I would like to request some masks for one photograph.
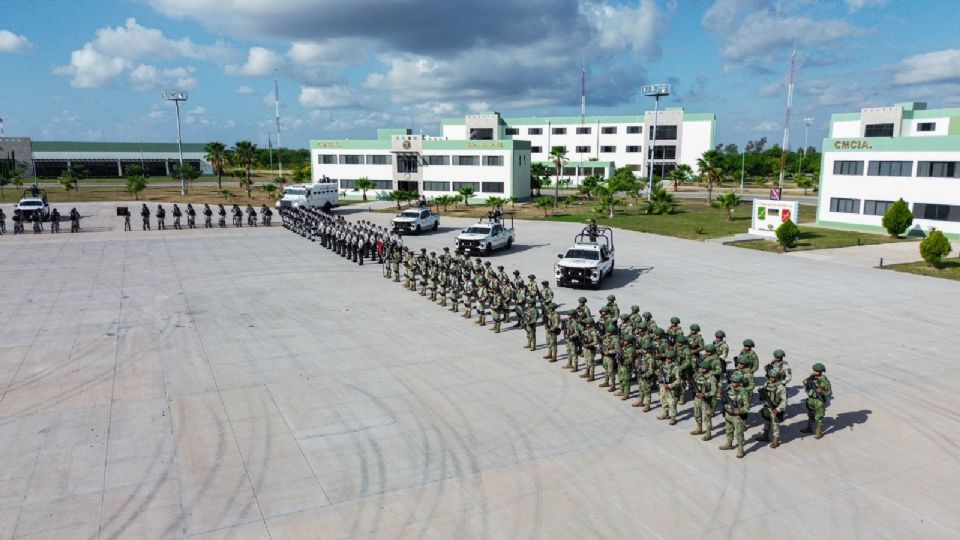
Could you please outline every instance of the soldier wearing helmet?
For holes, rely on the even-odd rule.
[[[826,409],[832,396],[832,387],[828,378],[824,374],[826,370],[824,364],[817,362],[812,367],[813,373],[803,381],[807,398],[806,403],[808,420],[805,428],[800,431],[807,434],[815,431],[815,438],[820,439],[823,435],[823,421]]]
[[[697,371],[693,378],[694,404],[694,418],[698,427],[689,433],[693,435],[703,435],[702,440],[709,441],[712,437],[712,419],[716,406],[716,402],[719,392],[718,381],[711,373],[713,366],[711,360],[705,359],[698,364]]]
[[[595,321],[590,317],[585,318],[585,327],[583,331],[582,336],[586,368],[584,374],[580,375],[581,378],[585,378],[589,382],[593,381],[594,377],[595,362],[597,349],[600,345],[601,337],[595,325]]]
[[[785,359],[785,351],[778,349],[773,352],[773,360],[765,366],[765,370],[768,374],[771,370],[775,369],[779,371],[781,383],[788,386],[792,379],[792,371]]]
[[[725,431],[726,443],[718,448],[722,450],[729,450],[734,448],[733,443],[736,439],[738,452],[736,457],[743,458],[745,454],[744,428],[750,405],[750,396],[741,386],[743,381],[741,373],[735,371],[731,376],[726,388],[722,391],[721,398],[723,402],[723,408],[725,423]]]
[[[715,332],[715,339],[714,344],[716,348],[716,352],[719,359],[725,364],[729,353],[729,344],[725,340],[725,333],[722,329]]]
[[[619,340],[616,327],[612,324],[608,324],[605,328],[604,336],[602,342],[602,360],[604,368],[604,373],[603,382],[598,386],[602,388],[608,388],[609,393],[615,391],[616,387],[616,362],[621,353]]]
[[[775,367],[766,372],[767,382],[759,391],[762,404],[761,414],[764,420],[764,427],[763,432],[754,437],[758,440],[771,443],[771,448],[777,448],[780,444],[780,424],[784,419],[784,415],[787,405],[787,393],[786,388],[781,379],[781,372]]]
[[[751,374],[755,373],[759,370],[760,366],[759,358],[754,350],[754,344],[753,340],[748,338],[743,341],[743,348],[739,356],[746,356],[749,360],[748,366],[751,370]]]
[[[620,310],[616,301],[616,297],[611,294],[606,297],[607,302],[606,306],[614,319],[619,319],[620,314]]]

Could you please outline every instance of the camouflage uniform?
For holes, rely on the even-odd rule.
[[[728,355],[729,355],[729,346],[724,339],[725,337],[725,333],[722,329],[715,332],[715,338],[714,344],[716,348],[716,352],[718,357],[725,367]]]
[[[619,389],[615,395],[620,395],[622,400],[628,400],[631,390],[631,384],[632,374],[636,366],[636,350],[634,346],[634,335],[625,335],[621,337],[621,357],[619,365]]]
[[[682,390],[683,383],[679,368],[674,362],[675,353],[669,350],[664,357],[664,363],[660,368],[658,376],[661,388],[665,390],[661,395],[661,401],[662,411],[658,419],[670,419],[670,425],[675,425],[677,422],[676,418],[677,412],[677,402],[679,394]]]
[[[786,387],[780,380],[780,371],[773,369],[767,372],[768,379],[765,386],[760,390],[762,406],[761,414],[764,419],[764,428],[763,433],[757,436],[757,440],[771,442],[771,448],[777,448],[780,444],[780,434],[779,427],[788,404]]]
[[[696,359],[700,358],[700,353],[704,350],[705,344],[704,340],[700,333],[700,327],[697,323],[690,326],[690,332],[687,338],[687,342],[694,357]]]
[[[602,360],[604,368],[604,375],[603,382],[598,386],[602,388],[609,388],[608,392],[614,392],[616,384],[616,363],[620,353],[620,344],[618,336],[616,334],[616,328],[612,325],[607,325],[605,329],[605,334],[602,341]]]
[[[525,347],[532,351],[536,349],[536,327],[538,318],[538,314],[534,300],[531,298],[527,300],[527,309],[524,318],[524,327],[526,332],[527,344]]]
[[[714,414],[719,389],[717,379],[709,372],[713,364],[703,360],[699,365],[698,372],[693,379],[694,393],[694,416],[697,426],[696,430],[692,431],[690,435],[704,435],[702,440],[709,441],[712,437],[712,418]]]
[[[498,285],[493,291],[491,295],[491,311],[493,319],[493,326],[492,330],[496,333],[500,333],[501,329],[501,324],[504,317],[503,305],[504,299],[503,293],[501,288]]]
[[[546,341],[548,348],[548,354],[542,358],[548,359],[552,362],[557,362],[557,337],[561,330],[561,320],[559,315],[556,311],[556,304],[552,303],[547,305],[547,313],[545,327]]]
[[[579,357],[582,351],[582,333],[583,329],[578,320],[577,314],[577,310],[570,310],[564,325],[564,336],[567,354],[567,363],[563,368],[570,369],[575,372],[579,369]]]
[[[727,387],[722,391],[725,395],[724,404],[725,431],[726,443],[719,448],[723,450],[729,450],[733,448],[733,443],[735,439],[738,449],[737,458],[743,458],[745,453],[744,448],[745,443],[744,438],[745,421],[749,409],[750,395],[740,387],[742,376],[739,372],[734,372],[731,376]]]
[[[780,382],[785,385],[789,385],[792,379],[792,371],[788,363],[784,360],[785,354],[783,350],[778,349],[773,352],[774,360],[765,366],[765,370],[768,374],[771,370],[775,369],[779,371],[780,378]]]
[[[746,356],[749,361],[748,366],[752,375],[758,371],[761,365],[758,355],[756,353],[753,349],[755,343],[750,339],[746,339],[743,343],[744,347],[739,356]]]
[[[540,292],[541,313],[543,325],[546,327],[549,309],[548,306],[554,302],[555,295],[553,291],[549,286],[549,281],[544,280],[541,282],[542,288]]]
[[[611,294],[607,296],[607,304],[606,306],[610,314],[614,320],[618,320],[620,315],[620,310],[616,301],[615,296]]]
[[[596,350],[600,343],[600,336],[595,326],[592,317],[585,320],[585,327],[582,335],[584,351],[586,356],[585,360],[586,368],[585,373],[579,377],[584,378],[589,382],[593,380],[594,374],[596,354]]]
[[[486,320],[487,304],[489,300],[489,292],[485,279],[481,278],[479,286],[476,292],[476,305],[478,316],[477,324],[484,327],[486,324]]]
[[[824,374],[826,369],[822,363],[816,363],[813,367],[814,373],[804,380],[804,386],[807,397],[806,403],[808,420],[805,428],[800,432],[811,433],[815,425],[817,440],[823,436],[823,421],[826,409],[832,396],[832,387],[828,378]]]
[[[578,306],[576,309],[577,317],[580,321],[584,321],[588,318],[592,318],[592,314],[587,304],[587,299],[584,297],[580,297],[578,300]]]
[[[657,361],[653,353],[653,345],[648,341],[644,341],[641,347],[644,351],[642,355],[638,360],[637,375],[639,394],[638,399],[632,406],[637,407],[643,406],[643,412],[648,412],[650,409],[652,391],[656,377]]]

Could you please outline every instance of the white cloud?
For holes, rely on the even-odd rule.
[[[97,29],[93,40],[84,44],[82,48],[72,52],[70,64],[54,67],[54,74],[71,77],[71,86],[78,88],[98,88],[110,84],[125,72],[130,70],[130,82],[133,87],[141,90],[152,89],[165,84],[171,84],[188,89],[196,85],[193,69],[180,67],[160,69],[154,66],[137,62],[141,60],[173,60],[181,58],[204,60],[223,61],[233,56],[234,52],[220,41],[208,46],[199,45],[187,38],[175,39],[166,38],[160,30],[147,28],[137,23],[136,19],[128,18],[123,26]]]
[[[665,15],[657,6],[655,0],[640,0],[636,6],[622,5],[611,5],[604,2],[588,1],[581,4],[580,11],[587,19],[595,31],[597,44],[604,49],[618,49],[629,48],[637,55],[649,58],[654,58],[660,55],[660,40],[668,28]]]
[[[197,82],[194,76],[194,68],[190,67],[160,68],[152,65],[140,64],[131,70],[129,78],[131,87],[143,91],[164,89],[191,90],[195,88]]]
[[[902,85],[914,85],[948,83],[960,82],[960,49],[947,49],[920,54],[903,59],[900,63],[893,67],[894,74],[893,82]]]
[[[17,53],[26,51],[32,49],[34,46],[25,36],[16,34],[6,29],[0,29],[0,53]]]
[[[239,87],[238,87],[236,91],[238,94],[245,95],[250,95],[254,93],[254,90],[249,86],[244,85]]]
[[[297,66],[311,68],[350,65],[355,65],[365,62],[367,57],[361,40],[351,39],[331,39],[322,41],[294,41],[286,54],[287,58]]]
[[[852,13],[868,7],[879,7],[887,4],[887,0],[844,0],[844,2],[847,6],[849,11]]]
[[[255,46],[249,49],[247,59],[245,63],[241,65],[233,64],[226,64],[225,69],[226,73],[233,75],[238,75],[259,77],[269,75],[282,66],[284,62],[282,57],[273,51],[262,47]]]
[[[299,102],[302,106],[310,108],[341,108],[355,106],[360,104],[360,99],[356,90],[346,86],[340,85],[320,87],[301,86],[299,97]]]

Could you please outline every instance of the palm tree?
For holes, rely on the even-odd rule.
[[[236,143],[232,152],[233,164],[243,169],[244,175],[240,183],[241,187],[245,188],[250,199],[251,197],[251,191],[253,183],[251,173],[252,169],[258,162],[258,154],[257,145],[248,140],[243,140]]]
[[[724,157],[722,153],[716,150],[707,150],[697,161],[698,168],[701,175],[706,181],[708,185],[708,202],[712,202],[712,190],[714,185],[719,182],[722,177],[723,172],[723,163]]]
[[[467,185],[459,188],[458,192],[460,196],[464,202],[465,206],[469,206],[469,198],[473,196],[475,192],[472,186]]]
[[[735,192],[731,192],[718,196],[712,204],[713,207],[718,208],[722,208],[726,210],[727,220],[732,221],[733,219],[732,214],[735,208],[741,204],[742,200],[740,196]]]
[[[540,189],[545,178],[547,177],[548,173],[547,167],[541,163],[532,163],[530,168],[531,180],[531,189],[536,191],[536,195],[540,196]]]
[[[551,149],[550,156],[551,160],[556,168],[556,177],[558,181],[561,177],[564,165],[568,162],[566,147],[556,146]],[[559,181],[555,185],[555,193],[554,200],[555,206],[559,201]]]
[[[808,190],[814,186],[814,182],[813,178],[808,176],[804,174],[796,177],[796,185],[804,190],[804,196],[808,196]]]
[[[556,206],[554,200],[548,196],[541,196],[536,199],[536,204],[544,213],[544,217],[548,217],[550,209]]]
[[[662,186],[655,185],[651,191],[650,198],[646,203],[646,213],[660,215],[665,214],[673,214],[676,209],[674,202],[674,196],[666,191]]]
[[[397,206],[397,211],[401,210],[401,202],[407,200],[405,197],[405,192],[399,190],[395,190],[388,193],[387,199],[391,201],[395,201]]]
[[[358,190],[362,192],[362,200],[367,203],[367,191],[376,187],[376,184],[370,180],[366,177],[359,177],[355,182],[355,186],[354,191],[358,191]]]
[[[674,187],[673,192],[678,192],[679,184],[689,181],[693,174],[692,168],[686,164],[678,164],[668,175],[669,179],[673,182]]]
[[[225,145],[217,140],[206,144],[204,148],[206,154],[204,159],[211,164],[218,179],[218,189],[222,189],[222,177],[224,170],[224,166],[227,161],[228,153]]]
[[[277,184],[272,182],[261,185],[260,188],[266,194],[268,198],[272,200],[276,199],[279,189]]]

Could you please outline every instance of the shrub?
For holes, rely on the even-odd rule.
[[[883,217],[882,221],[882,225],[892,237],[898,237],[904,234],[913,222],[913,216],[906,202],[901,198],[888,208]]]
[[[800,231],[797,225],[791,220],[787,220],[780,225],[776,230],[776,235],[778,243],[783,247],[785,251],[790,248],[795,247],[799,238]]]
[[[923,259],[930,265],[939,268],[942,261],[951,251],[952,247],[949,241],[941,231],[934,229],[920,244],[920,253]]]

